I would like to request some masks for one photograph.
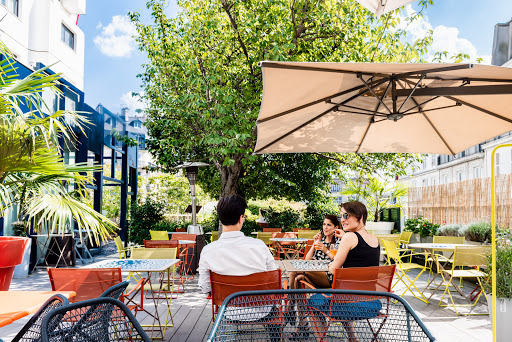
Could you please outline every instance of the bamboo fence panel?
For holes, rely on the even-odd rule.
[[[465,224],[478,221],[491,221],[491,182],[490,178],[481,178],[453,183],[421,187],[413,187],[409,188],[408,197],[408,207],[409,217],[415,217],[422,216],[435,223],[442,224]],[[512,174],[496,176],[496,221],[498,226],[512,227]]]

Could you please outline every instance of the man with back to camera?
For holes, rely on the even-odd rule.
[[[245,212],[247,204],[244,198],[238,195],[233,195],[220,199],[217,205],[217,212],[220,220],[223,225],[223,231],[219,239],[211,243],[204,247],[201,253],[198,271],[199,275],[198,285],[203,293],[211,292],[209,272],[210,271],[223,275],[232,275],[241,276],[256,273],[275,270],[277,269],[273,257],[265,243],[258,239],[247,237],[240,231],[245,220]]]

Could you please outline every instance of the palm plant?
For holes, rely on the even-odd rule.
[[[353,195],[355,200],[364,200],[368,207],[369,220],[372,220],[372,215],[375,222],[379,222],[379,214],[382,209],[391,206],[392,201],[396,201],[393,206],[398,207],[402,207],[400,198],[406,195],[408,189],[406,185],[402,183],[398,183],[394,184],[387,181],[380,181],[377,177],[372,177],[367,180],[360,178],[347,182],[344,186],[344,188],[341,193],[345,195]]]
[[[69,165],[65,164],[60,154],[59,137],[71,143],[77,140],[73,128],[80,129],[89,122],[77,112],[59,111],[49,115],[44,114],[50,112],[41,95],[43,91],[50,91],[59,96],[63,96],[58,87],[59,74],[50,75],[45,72],[46,68],[38,70],[24,78],[18,78],[9,50],[0,41],[0,53],[7,57],[0,62],[0,218],[4,215],[5,211],[15,205],[19,207],[19,218],[26,222],[26,228],[32,227],[39,231],[45,225],[51,233],[63,233],[76,222],[79,229],[84,229],[98,241],[103,240],[117,228],[116,224],[93,209],[88,202],[85,185],[91,181],[87,175],[98,170],[98,166],[81,163]]]

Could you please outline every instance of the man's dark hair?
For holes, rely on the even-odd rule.
[[[220,220],[223,225],[235,225],[239,220],[241,215],[244,215],[247,205],[246,200],[242,197],[238,195],[232,195],[220,199],[217,205],[217,212]]]
[[[362,217],[363,219],[363,224],[366,224],[367,217],[368,215],[366,206],[362,203],[357,201],[350,201],[352,202],[347,202],[340,205],[341,208],[344,208],[347,213],[353,216],[357,219],[357,221],[361,220]]]

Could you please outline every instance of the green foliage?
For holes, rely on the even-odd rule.
[[[155,228],[162,228],[161,223],[159,223],[163,220],[164,214],[163,205],[150,199],[142,204],[132,203],[130,210],[130,219],[128,227],[129,241],[138,244],[142,245],[144,239],[149,240],[150,236],[149,230],[153,230]]]
[[[381,209],[391,207],[399,207],[405,210],[400,199],[407,194],[408,189],[406,185],[402,183],[395,183],[379,180],[379,178],[372,176],[367,180],[359,176],[357,179],[346,182],[342,194],[355,196],[351,199],[359,201],[362,200],[366,203],[368,210],[368,221],[378,221]]]
[[[179,0],[181,10],[175,18],[167,18],[164,13],[165,0],[149,0],[147,4],[154,22],[149,25],[142,24],[137,13],[128,14],[137,28],[139,49],[147,54],[148,60],[141,75],[144,91],[143,98],[150,104],[146,124],[151,138],[147,142],[148,148],[165,170],[185,161],[204,161],[213,165],[200,172],[209,176],[199,178],[205,190],[213,196],[239,193],[248,198],[286,198],[301,201],[313,201],[324,195],[332,171],[342,168],[364,172],[373,172],[372,163],[397,171],[392,175],[401,174],[416,156],[393,154],[358,155],[354,154],[281,154],[266,156],[252,156],[256,139],[256,121],[261,103],[262,83],[261,70],[257,65],[260,60],[287,61],[366,62],[409,62],[421,60],[432,40],[431,29],[423,38],[411,43],[407,42],[405,27],[422,17],[420,12],[404,19],[405,25],[395,12],[378,18],[352,1],[327,0],[320,2],[278,0],[274,1],[194,0]],[[426,7],[431,1],[422,1],[421,6]]]
[[[447,224],[440,226],[440,227],[437,232],[437,235],[442,236],[456,236],[454,237],[464,236],[465,229],[466,228],[462,226],[457,224]]]
[[[152,230],[165,231],[172,232],[176,232],[178,228],[186,228],[193,223],[190,221],[176,221],[164,220],[159,222],[154,225],[153,226]]]
[[[291,231],[292,229],[300,226],[300,213],[295,210],[291,208],[286,208],[279,211],[272,208],[265,209],[265,217],[268,223],[269,227],[276,228],[282,228],[286,231]]]
[[[497,298],[501,298],[512,299],[512,243],[511,245],[512,237],[512,233],[510,228],[497,230],[496,249],[496,263],[497,267],[496,276],[496,280]],[[486,260],[486,267],[489,278],[491,281],[494,270],[492,263],[492,254],[489,253]],[[492,293],[492,282],[483,281],[485,291],[490,294]]]
[[[492,228],[490,222],[475,222],[468,225],[465,234],[466,239],[469,240],[479,242],[487,242],[491,241]]]
[[[169,214],[184,214],[187,206],[191,204],[190,187],[188,180],[184,175],[179,175],[167,173],[165,174],[155,174],[151,175],[147,178],[143,177],[139,177],[139,196],[142,198],[149,198],[164,205],[165,212]],[[196,186],[196,204],[204,203],[212,200],[207,196],[200,186]]]
[[[94,211],[87,198],[86,185],[91,183],[90,175],[100,167],[84,163],[66,164],[62,158],[59,140],[64,140],[70,147],[77,142],[76,135],[89,123],[85,117],[73,112],[60,110],[53,113],[43,99],[42,93],[47,92],[61,98],[63,94],[59,87],[60,74],[48,74],[47,68],[40,69],[21,79],[16,69],[12,55],[0,41],[0,53],[4,58],[0,66],[0,217],[9,209],[18,208],[18,220],[22,218],[27,222],[25,229],[32,228],[39,232],[44,226],[57,233],[63,233],[66,228],[76,222],[78,228],[88,230],[97,242],[105,239],[117,230],[117,225],[106,217]]]
[[[325,201],[310,203],[307,207],[304,214],[304,227],[308,227],[314,229],[322,229],[323,225],[323,220],[326,214],[329,214],[339,216],[339,207],[330,196]]]
[[[127,135],[123,135],[116,131],[114,127],[110,132],[110,133],[117,141],[122,142],[127,146],[130,147],[136,146],[138,145],[138,141],[136,139],[132,138]]]
[[[15,236],[23,236],[23,237],[27,236],[25,229],[25,225],[24,222],[20,221],[14,221],[16,222],[12,222],[11,225],[14,237]]]
[[[431,222],[427,219],[421,216],[419,217],[406,220],[404,230],[409,231],[420,234],[421,237],[433,236],[437,234],[437,230],[438,230],[440,226],[439,224],[435,224]]]

